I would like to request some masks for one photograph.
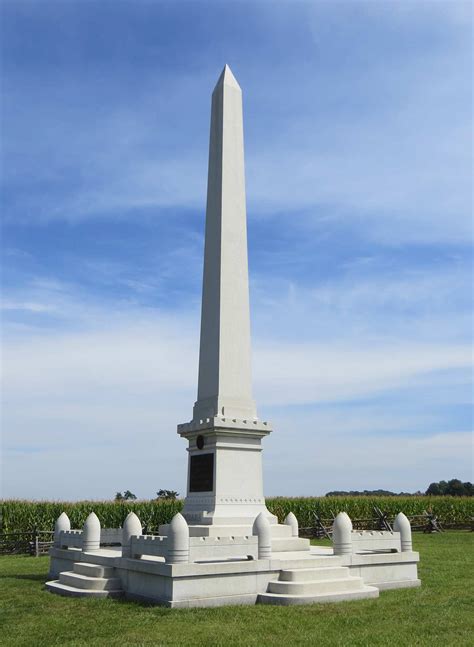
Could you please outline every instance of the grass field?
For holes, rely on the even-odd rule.
[[[330,605],[315,605],[303,607],[285,607],[257,606],[191,610],[172,610],[123,601],[71,599],[52,595],[43,589],[49,558],[15,557],[0,557],[0,645],[18,646],[75,645],[80,646],[103,645],[139,646],[144,645],[245,645],[253,646],[274,645],[340,645],[349,646],[474,645],[474,639],[474,534],[467,532],[447,532],[439,535],[414,535],[414,548],[422,553],[419,573],[422,580],[422,588],[382,592],[378,600],[368,600]]]

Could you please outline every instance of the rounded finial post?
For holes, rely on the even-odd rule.
[[[290,526],[291,528],[293,538],[294,537],[298,537],[299,533],[299,530],[298,521],[296,517],[293,512],[289,512],[287,516],[286,516],[284,520],[284,524]]]
[[[185,563],[189,562],[189,527],[184,517],[178,512],[173,518],[169,526],[168,535],[168,539],[167,556],[166,561],[170,563]]]
[[[334,554],[337,555],[352,554],[352,540],[351,535],[353,526],[350,518],[346,512],[340,512],[336,517],[333,523],[333,536]]]
[[[393,530],[400,533],[401,547],[401,552],[407,552],[412,551],[412,538],[411,525],[408,519],[404,513],[400,512],[395,518],[393,528]]]
[[[98,550],[100,547],[100,543],[101,527],[100,522],[97,516],[94,512],[91,512],[84,523],[82,537],[82,550],[87,551]]]
[[[138,536],[142,535],[142,526],[140,521],[137,515],[131,510],[127,516],[124,522],[122,530],[122,557],[131,557],[131,536]]]
[[[54,547],[60,547],[60,532],[67,531],[71,529],[71,524],[69,518],[65,512],[62,512],[55,522],[54,535]]]
[[[267,517],[262,511],[256,518],[253,525],[252,534],[258,536],[258,559],[270,559],[272,550],[271,543],[271,527]]]

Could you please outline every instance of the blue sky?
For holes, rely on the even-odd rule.
[[[230,65],[243,90],[253,347],[254,390],[261,417],[272,420],[275,431],[265,442],[264,465],[266,495],[322,494],[333,489],[424,490],[431,481],[456,477],[472,481],[472,355],[471,351],[472,231],[472,19],[470,2],[106,2],[2,2],[3,357],[2,496],[47,498],[106,498],[125,488],[149,498],[161,487],[185,492],[186,444],[176,435],[176,424],[190,420],[197,384],[197,362],[210,107],[210,94],[225,62]]]

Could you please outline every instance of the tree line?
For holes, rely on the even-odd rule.
[[[414,493],[402,492],[397,493],[383,489],[358,491],[333,491],[326,493],[325,497],[338,496],[412,496],[429,495],[440,496],[444,495],[453,496],[474,496],[474,485],[470,482],[463,482],[459,479],[452,479],[448,481],[443,480],[438,482],[434,482],[429,485],[425,492],[418,491]]]
[[[434,482],[429,485],[425,492],[419,491],[413,493],[403,492],[398,493],[382,489],[357,491],[356,490],[346,491],[332,491],[325,494],[326,497],[341,496],[419,496],[427,495],[440,496],[474,496],[474,485],[470,482],[463,482],[459,479],[452,479],[448,481],[442,480],[438,482]],[[156,500],[176,500],[180,494],[173,490],[161,489],[156,493]],[[132,501],[137,500],[137,496],[128,489],[123,492],[117,492],[114,498],[115,501]]]

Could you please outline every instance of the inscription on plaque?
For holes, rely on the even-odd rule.
[[[207,492],[213,490],[214,458],[214,454],[212,453],[206,454],[194,455],[190,457],[190,475],[189,492]]]

